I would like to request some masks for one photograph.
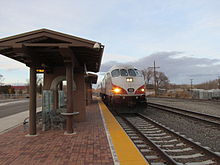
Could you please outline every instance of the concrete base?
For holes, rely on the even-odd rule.
[[[24,136],[27,137],[34,137],[38,136],[38,134],[34,135],[27,134],[27,135]]]
[[[71,133],[67,133],[65,130],[64,135],[75,135],[77,133],[75,132]]]

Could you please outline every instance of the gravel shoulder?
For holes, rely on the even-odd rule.
[[[148,107],[149,108],[145,108],[144,114],[149,117],[159,122],[176,131],[179,132],[189,138],[192,138],[194,141],[199,142],[204,146],[206,146],[210,147],[212,151],[219,152],[220,152],[220,128],[214,127],[202,122],[194,120],[178,115],[173,114],[171,113],[158,110],[157,109]]]
[[[147,98],[148,103],[149,102],[161,104],[169,106],[171,106],[188,110],[192,111],[197,112],[208,114],[220,117],[220,102],[202,101],[193,101],[181,99],[176,99],[158,98]]]

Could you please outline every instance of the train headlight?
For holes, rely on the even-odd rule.
[[[121,87],[116,85],[112,84],[112,93],[115,94],[127,94],[127,91]]]
[[[126,81],[129,82],[133,82],[133,78],[126,78]]]
[[[145,86],[143,84],[142,86],[138,88],[135,92],[135,94],[145,94]]]
[[[112,93],[115,94],[127,94],[127,91],[121,87],[119,86],[113,85],[112,88]]]
[[[114,88],[113,91],[115,93],[120,93],[121,91],[121,89],[119,88]]]

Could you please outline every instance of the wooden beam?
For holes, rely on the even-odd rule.
[[[29,56],[27,48],[21,43],[17,43],[19,44],[13,44],[12,48],[14,53],[16,53],[11,57],[21,57],[30,58],[30,54]]]
[[[78,42],[75,42],[71,43],[23,43],[24,46],[29,47],[56,47],[63,46],[76,47],[80,47],[93,49],[92,45],[90,44]],[[19,44],[21,43],[0,43],[0,47],[12,47],[14,45]]]
[[[24,45],[28,47],[53,47],[66,46],[71,47],[69,46],[74,46],[76,45],[65,43],[60,44],[62,43],[25,43]]]
[[[64,60],[64,62],[69,62],[67,61],[66,60],[66,59],[71,60],[70,62],[73,62],[76,67],[79,67],[80,65],[77,59],[76,58],[76,57],[72,50],[67,46],[59,46],[59,51],[62,56],[63,56]]]

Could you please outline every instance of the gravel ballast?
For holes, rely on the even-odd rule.
[[[202,146],[206,146],[210,147],[212,151],[220,152],[220,128],[215,127],[197,120],[189,119],[189,118],[167,112],[162,111],[151,107],[147,107],[149,108],[145,108],[144,114],[149,117],[163,124],[181,134],[187,136],[185,137],[191,138],[196,142],[200,142]]]
[[[147,98],[148,103],[149,102],[156,103],[164,105],[171,106],[184,109],[187,110],[193,111],[216,116],[220,117],[220,102],[204,101],[197,101],[193,100],[193,101],[181,99],[176,99],[158,98]]]

